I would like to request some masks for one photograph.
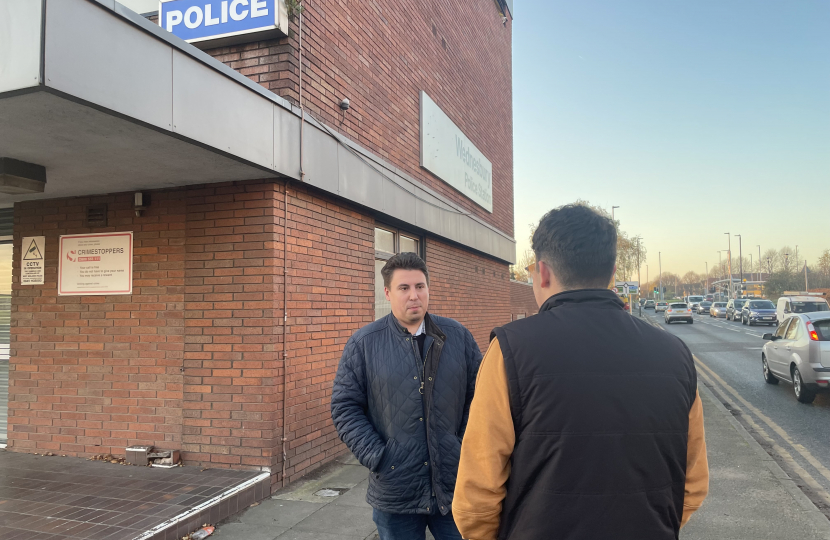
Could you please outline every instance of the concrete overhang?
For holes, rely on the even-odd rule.
[[[275,178],[300,179],[300,138],[301,112],[290,103],[113,0],[0,0],[0,156],[46,167],[47,181],[44,193],[10,195],[0,193],[0,205],[23,201],[166,188],[206,183]],[[515,262],[515,241],[511,238],[329,128],[305,115],[303,182],[367,208],[380,217],[387,216],[507,262]]]

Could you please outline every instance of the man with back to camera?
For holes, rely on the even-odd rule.
[[[463,537],[470,540],[525,540],[674,539],[708,494],[708,470],[702,412],[692,354],[680,339],[623,311],[622,302],[608,286],[615,272],[617,235],[613,221],[582,205],[567,205],[545,214],[532,238],[537,263],[530,267],[539,314],[496,328],[481,367],[463,446],[453,507],[456,522]]]
[[[391,257],[381,271],[386,298],[390,301],[392,313],[358,330],[347,342],[335,378],[331,402],[332,417],[339,436],[361,463],[371,471],[367,496],[381,540],[424,540],[427,525],[436,540],[461,540],[451,511],[462,439],[466,426],[481,354],[470,332],[455,320],[429,315],[429,273],[423,260],[414,253],[404,253]]]

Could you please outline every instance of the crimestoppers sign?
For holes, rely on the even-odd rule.
[[[58,295],[99,295],[132,294],[133,232],[128,232],[115,233],[86,234],[76,235],[64,235],[60,236]]]

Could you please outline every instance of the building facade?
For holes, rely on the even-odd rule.
[[[0,296],[6,294],[10,349],[8,365],[8,449],[24,452],[52,452],[70,455],[121,454],[127,446],[141,444],[181,450],[185,464],[269,469],[274,484],[291,481],[345,451],[329,418],[331,385],[344,344],[356,329],[389,312],[378,271],[392,254],[411,250],[424,256],[431,271],[431,312],[461,320],[485,350],[491,329],[512,319],[509,264],[514,262],[511,45],[512,7],[500,1],[401,2],[305,1],[301,14],[293,2],[256,0],[245,13],[271,9],[277,22],[266,30],[234,32],[188,44],[175,34],[182,29],[211,32],[195,23],[225,24],[218,3],[161,3],[161,11],[139,14],[112,0],[0,0],[16,23],[7,29],[13,47],[0,52],[0,199],[1,243]]]

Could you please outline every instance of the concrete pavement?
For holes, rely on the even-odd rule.
[[[830,522],[807,498],[797,486],[702,383],[700,389],[704,410],[708,453],[711,473],[710,494],[701,509],[681,532],[681,540],[757,540],[762,539],[793,540],[815,539],[830,540]],[[370,507],[364,501],[369,472],[348,455],[309,478],[294,485],[220,525],[213,538],[219,539],[266,540],[369,540],[377,538]],[[332,497],[319,496],[325,488],[342,494]]]

